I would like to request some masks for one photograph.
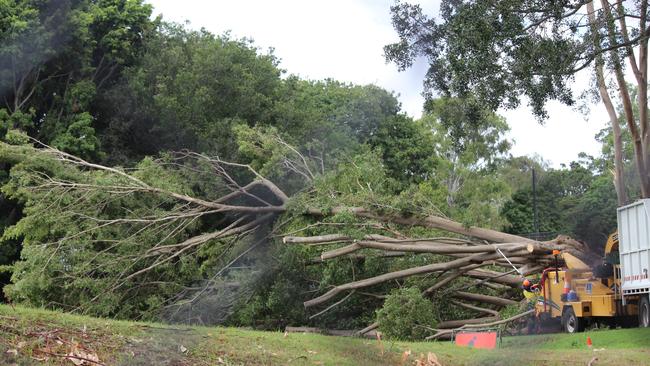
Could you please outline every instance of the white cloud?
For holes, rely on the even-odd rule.
[[[411,116],[420,117],[422,105],[422,83],[427,67],[426,62],[418,62],[411,69],[400,73],[394,65],[384,63],[383,46],[398,39],[391,24],[389,7],[393,4],[393,0],[332,0],[326,1],[304,0],[283,0],[279,1],[249,0],[228,1],[224,0],[148,0],[154,7],[154,14],[163,13],[164,19],[179,22],[189,20],[193,28],[204,28],[218,35],[230,29],[233,36],[253,38],[257,46],[263,48],[274,47],[276,55],[282,60],[281,67],[293,74],[316,80],[330,77],[342,81],[363,84],[373,83],[399,94],[403,109]],[[576,159],[579,152],[584,151],[591,154],[597,154],[599,147],[593,137],[597,131],[604,127],[607,120],[604,110],[598,106],[592,110],[587,123],[579,113],[557,103],[551,103],[548,108],[550,117],[544,126],[539,125],[526,107],[502,113],[512,127],[511,136],[517,141],[512,150],[515,155],[539,154],[556,166]],[[438,8],[438,1],[422,3],[425,13],[434,14]]]

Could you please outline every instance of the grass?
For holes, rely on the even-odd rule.
[[[397,342],[293,333],[286,335],[280,332],[265,332],[223,327],[188,327],[136,322],[117,321],[72,315],[37,309],[0,305],[0,365],[31,365],[52,364],[56,365],[93,364],[117,365],[414,365],[418,359],[426,359],[427,354],[433,352],[442,365],[585,365],[595,357],[599,359],[592,365],[650,365],[650,329],[628,329],[600,331],[571,335],[563,334],[511,337],[504,338],[501,347],[496,350],[480,350],[458,347],[448,342]],[[586,345],[587,335],[593,340],[593,348]]]

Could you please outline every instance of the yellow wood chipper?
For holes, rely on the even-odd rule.
[[[588,325],[595,322],[612,326],[633,326],[637,324],[642,327],[650,327],[650,301],[648,295],[650,291],[650,279],[648,279],[648,270],[650,262],[650,199],[644,199],[618,209],[618,231],[610,236],[605,246],[603,263],[593,268],[568,253],[554,253],[557,260],[560,256],[564,266],[553,266],[543,271],[538,287],[538,297],[535,303],[537,321],[559,320],[564,330],[569,333],[580,332]]]

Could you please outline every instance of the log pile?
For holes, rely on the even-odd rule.
[[[599,258],[583,243],[562,235],[550,241],[540,241],[484,228],[467,227],[446,218],[434,216],[420,217],[383,216],[361,207],[339,207],[326,212],[310,209],[307,214],[317,216],[325,216],[347,211],[358,217],[381,223],[386,223],[433,228],[451,233],[449,237],[415,238],[369,234],[361,238],[354,238],[338,233],[316,236],[284,236],[282,242],[288,245],[328,246],[314,262],[320,262],[342,257],[360,258],[369,251],[381,256],[397,256],[409,253],[425,253],[446,256],[448,260],[387,273],[338,285],[316,297],[304,302],[306,308],[321,306],[345,294],[386,282],[437,272],[441,274],[434,285],[424,291],[424,295],[430,296],[447,288],[452,281],[460,277],[473,278],[475,282],[495,289],[519,287],[524,276],[540,272],[554,263],[553,250],[571,254],[588,264],[595,263]],[[437,325],[439,329],[456,328],[468,325],[493,323],[500,320],[497,310],[505,306],[519,303],[518,298],[505,298],[474,293],[465,288],[449,293],[454,305],[480,313],[478,318],[446,320]],[[503,271],[488,270],[483,268],[488,265],[502,267]],[[374,324],[365,329],[373,329]]]

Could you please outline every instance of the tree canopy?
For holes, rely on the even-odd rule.
[[[586,0],[541,2],[532,0],[469,1],[442,0],[438,18],[424,14],[419,5],[397,2],[391,9],[393,25],[399,36],[399,42],[385,46],[386,59],[397,64],[400,69],[409,68],[417,57],[425,57],[430,65],[424,81],[426,95],[431,98],[438,93],[455,96],[472,96],[489,109],[514,108],[526,101],[540,121],[547,117],[545,105],[553,99],[568,105],[576,105],[575,91],[572,87],[576,74],[583,70],[590,70],[594,75],[599,96],[607,108],[614,135],[616,184],[619,205],[627,201],[622,163],[621,133],[610,91],[610,82],[617,86],[628,130],[633,137],[636,166],[642,197],[650,197],[649,155],[650,137],[647,112],[648,32],[648,1],[621,2],[599,1]],[[626,58],[638,88],[636,95],[639,111],[638,119],[634,116],[633,101],[624,72]]]

